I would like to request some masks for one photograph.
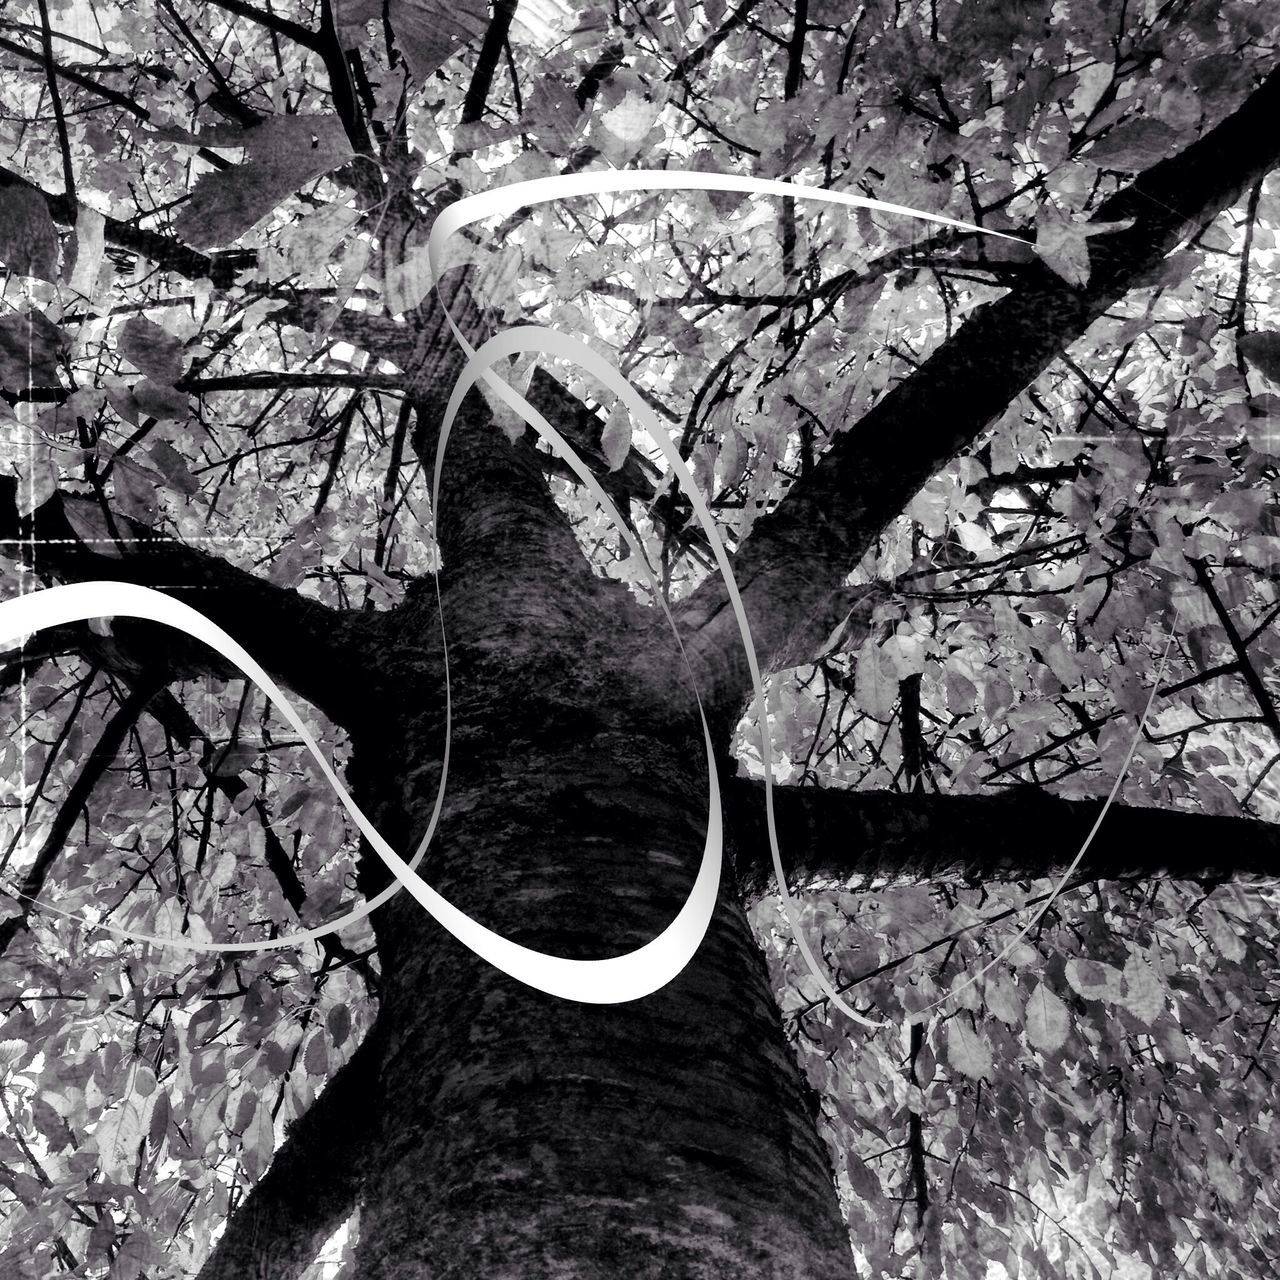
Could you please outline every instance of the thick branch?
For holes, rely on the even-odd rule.
[[[985,881],[1060,874],[1079,851],[1104,802],[1061,799],[1032,786],[997,795],[946,796],[796,787],[774,788],[776,824],[789,886],[794,892],[816,883],[876,876],[925,880],[950,875]],[[1078,876],[1104,878],[1280,878],[1280,825],[1252,820],[1115,804],[1111,808],[1078,869]],[[737,875],[743,897],[750,902],[776,890],[766,829],[763,785],[752,780],[734,778],[724,793],[726,833],[737,852]]]
[[[463,125],[479,122],[482,118],[496,69],[508,36],[517,6],[516,0],[494,0],[492,15],[485,34],[463,105],[460,121]]]
[[[307,1111],[289,1129],[268,1170],[231,1217],[221,1239],[199,1273],[196,1280],[240,1280],[252,1276],[270,1276],[272,1280],[298,1280],[315,1259],[325,1241],[355,1209],[362,1185],[365,1161],[375,1144],[378,1046],[372,1031]]]
[[[884,396],[853,429],[838,437],[818,466],[795,483],[775,511],[761,518],[735,556],[734,569],[760,656],[777,666],[804,659],[840,619],[830,606],[831,595],[887,525],[931,476],[974,440],[1036,376],[1116,300],[1138,285],[1180,241],[1205,225],[1280,161],[1280,134],[1271,126],[1280,111],[1279,69],[1232,115],[1176,157],[1160,162],[1101,205],[1093,220],[1101,223],[1133,218],[1130,229],[1090,238],[1093,272],[1087,288],[1075,288],[1036,262],[1026,267],[1024,280],[1006,296],[979,309],[917,371]],[[747,669],[724,586],[717,577],[703,584],[683,609],[700,685],[722,718],[731,719],[748,688]]]
[[[350,655],[373,651],[381,631],[378,615],[334,610],[115,514],[107,514],[91,499],[57,494],[27,517],[18,514],[19,481],[12,477],[0,477],[0,547],[25,559],[36,572],[67,581],[103,579],[134,583],[178,594],[238,640],[273,674],[340,725],[351,725],[367,699],[359,665]],[[120,621],[115,629],[132,651],[162,656],[175,677],[185,670],[222,672],[221,659],[167,628],[160,630],[150,623]],[[86,543],[69,517],[75,517],[82,528],[101,527],[104,536]]]

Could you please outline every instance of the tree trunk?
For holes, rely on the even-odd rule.
[[[713,924],[694,959],[675,981],[648,998],[620,1006],[585,1005],[547,996],[493,969],[437,926],[406,893],[397,896],[375,916],[384,979],[378,1140],[365,1189],[356,1272],[360,1280],[537,1277],[847,1277],[852,1260],[825,1150],[768,986],[764,965],[726,874]],[[452,757],[440,824],[423,869],[426,880],[479,921],[529,947],[582,959],[621,954],[649,941],[668,924],[685,900],[701,858],[707,821],[702,735],[689,692],[672,693],[675,654],[605,582],[563,595],[523,590],[513,561],[489,554],[445,586],[453,708]],[[402,689],[431,686],[425,655],[438,652],[433,601],[406,609],[402,644],[378,666],[401,677],[354,740],[350,777],[381,829],[397,848],[415,848],[435,800],[444,730],[441,699],[407,697]],[[386,881],[367,872],[367,892]]]

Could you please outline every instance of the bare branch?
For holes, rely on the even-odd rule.
[[[943,795],[870,792],[808,787],[774,787],[777,832],[790,888],[795,892],[820,882],[846,882],[865,877],[907,877],[923,880],[949,875],[979,880],[1015,879],[1061,873],[1077,853],[1102,808],[1103,801],[1065,800],[1030,785],[996,795]],[[1084,878],[1280,878],[1280,826],[1253,820],[1117,804],[1112,807],[1077,871]],[[736,849],[739,887],[748,902],[775,890],[766,825],[763,783],[736,778],[725,789],[726,836]]]
[[[15,896],[20,906],[20,914],[0,921],[0,955],[4,954],[18,932],[26,928],[28,919],[55,860],[95,788],[115,759],[146,705],[163,688],[163,680],[153,674],[139,682],[108,720],[98,741],[85,760],[56,813],[46,836],[27,871]]]
[[[215,0],[216,6],[229,12],[248,19],[274,33],[313,51],[318,50],[320,39],[317,34],[305,26],[247,3],[243,0]]]

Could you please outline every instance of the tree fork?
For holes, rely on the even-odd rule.
[[[521,1277],[845,1277],[851,1260],[828,1161],[768,986],[765,965],[726,876],[711,930],[686,970],[646,999],[615,1006],[584,1005],[549,997],[509,978],[440,930],[406,893],[375,912],[383,976],[378,1158],[366,1184],[355,1275],[361,1280]],[[422,872],[446,898],[487,926],[527,946],[580,959],[616,955],[647,943],[671,922],[690,888],[703,847],[707,817],[701,734],[690,696],[670,692],[676,651],[612,607],[611,594],[555,586],[566,566],[544,562],[532,592],[520,579],[530,565],[485,554],[487,564],[444,586],[445,623],[452,637],[453,751],[440,821]],[[413,848],[435,800],[443,709],[402,702],[385,713],[386,733],[356,737],[350,774],[360,800],[395,847]],[[472,503],[466,522],[501,529],[501,517]],[[520,618],[518,627],[501,614],[503,598]]]

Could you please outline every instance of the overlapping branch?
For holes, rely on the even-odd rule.
[[[1039,263],[1029,264],[1014,290],[978,310],[914,373],[886,394],[852,429],[839,436],[817,466],[795,483],[774,512],[760,518],[734,557],[733,567],[760,656],[776,666],[806,659],[841,618],[832,596],[887,523],[899,514],[922,485],[987,427],[1009,403],[1110,305],[1141,282],[1177,244],[1203,227],[1280,162],[1280,137],[1270,124],[1280,110],[1280,70],[1275,70],[1233,114],[1178,155],[1154,165],[1097,209],[1096,224],[1133,220],[1128,229],[1091,238],[1092,275],[1086,288],[1072,286]],[[701,687],[723,719],[732,720],[749,687],[747,668],[725,587],[718,577],[706,581],[685,603],[682,616]]]
[[[151,672],[135,686],[106,722],[100,737],[80,767],[78,773],[58,807],[48,831],[16,891],[18,913],[0,921],[0,955],[4,954],[17,934],[26,927],[28,917],[44,887],[48,874],[96,786],[106,774],[148,703],[158,694],[164,683]]]

